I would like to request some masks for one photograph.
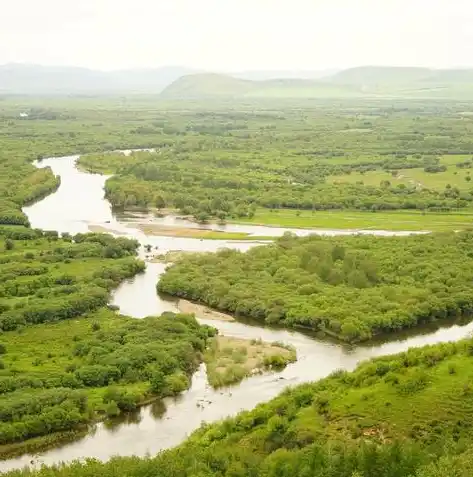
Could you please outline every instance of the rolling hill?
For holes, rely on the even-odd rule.
[[[209,73],[178,66],[114,71],[100,71],[77,67],[60,67],[23,64],[0,65],[0,94],[52,95],[57,94],[84,94],[88,95],[119,94],[161,94],[166,99],[233,98],[331,98],[381,96],[387,97],[473,99],[473,69],[449,69],[441,70],[411,67],[366,66],[337,71],[248,71],[229,74]]]
[[[182,77],[163,90],[161,97],[168,99],[193,99],[217,97],[246,98],[256,97],[265,98],[314,98],[332,96],[359,96],[360,92],[350,86],[338,85],[311,79],[294,79],[290,78],[259,81],[244,80],[227,75],[215,74],[195,74]]]
[[[197,72],[189,68],[181,67],[165,67],[153,69],[136,69],[106,72],[76,67],[61,67],[24,64],[9,64],[0,66],[0,94],[37,94],[41,95],[60,94],[106,94],[129,93],[158,93],[169,84],[184,75]]]

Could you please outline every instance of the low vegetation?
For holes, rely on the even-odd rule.
[[[473,294],[470,283],[473,279],[472,231],[456,233],[442,233],[402,237],[378,238],[370,236],[351,236],[324,238],[316,236],[300,238],[287,234],[274,244],[256,247],[245,253],[228,249],[212,254],[202,254],[185,257],[167,270],[157,286],[160,291],[205,304],[220,310],[255,319],[264,323],[296,327],[305,327],[333,335],[350,342],[366,340],[373,336],[415,326],[420,323],[470,314],[473,309]]]
[[[6,455],[24,447],[13,444],[35,437],[70,430],[78,430],[97,419],[131,411],[151,398],[178,394],[189,387],[189,376],[194,372],[213,329],[200,325],[191,316],[170,314],[138,320],[120,316],[109,310],[102,309],[76,320],[42,324],[8,332],[0,336],[1,349],[0,394],[0,455]]]
[[[270,219],[269,211],[290,211],[307,218],[307,225],[317,219],[317,212],[336,211],[365,213],[381,214],[388,229],[390,223],[385,211],[408,211],[417,216],[444,213],[473,212],[473,200],[470,170],[472,166],[471,122],[466,120],[459,104],[417,103],[397,108],[387,107],[382,101],[352,108],[348,105],[335,109],[324,103],[298,110],[285,107],[252,111],[246,110],[184,111],[177,117],[168,112],[166,124],[157,122],[142,134],[160,137],[154,150],[123,154],[118,152],[84,155],[79,160],[80,166],[93,172],[115,174],[106,183],[106,196],[116,208],[131,209],[137,207],[164,210],[176,210],[185,215],[192,215],[201,223],[211,219],[283,224]],[[339,224],[343,224],[343,214],[339,214]]]
[[[205,425],[179,447],[149,458],[116,458],[107,463],[91,461],[35,471],[19,471],[7,473],[8,477],[33,476],[37,477],[147,475],[172,477],[177,476],[246,477],[250,476],[281,477],[435,477],[447,475],[470,477],[472,468],[471,443],[473,437],[471,387],[472,371],[471,359],[473,341],[468,340],[410,350],[400,355],[376,359],[360,365],[354,372],[338,372],[318,382],[289,389],[268,403],[217,424]]]
[[[294,349],[281,343],[265,343],[260,340],[249,340],[220,336],[216,336],[210,342],[209,347],[204,356],[204,360],[206,364],[208,380],[211,385],[216,388],[237,383],[249,376],[263,372],[265,370],[279,370],[283,369],[291,362],[296,361],[296,353]]]
[[[2,227],[0,233],[0,330],[10,331],[26,325],[69,319],[97,310],[107,304],[110,290],[116,287],[123,279],[131,277],[144,270],[145,264],[134,257],[138,246],[138,241],[101,234],[78,234],[72,237],[67,234],[60,238],[56,232],[45,232],[19,227]]]
[[[188,387],[190,376],[201,359],[207,340],[214,332],[211,328],[200,326],[193,317],[186,315],[168,315],[140,320],[123,317],[106,308],[110,291],[123,280],[144,270],[144,263],[135,258],[138,241],[101,234],[59,235],[55,232],[45,232],[18,226],[2,226],[0,230],[0,419],[0,455],[10,455],[21,450],[50,445],[70,438],[70,431],[81,432],[87,429],[87,424],[105,416],[114,416],[132,410],[150,398],[177,394]],[[41,441],[37,439],[30,445],[28,439],[44,437]]]

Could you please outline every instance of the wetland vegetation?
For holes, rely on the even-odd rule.
[[[270,324],[307,327],[353,342],[461,314],[469,316],[473,306],[470,220],[473,216],[472,155],[473,125],[468,101],[415,99],[307,100],[183,103],[141,96],[133,98],[2,98],[0,144],[0,453],[2,457],[67,440],[96,420],[125,413],[154,398],[177,394],[186,389],[198,364],[206,357],[214,386],[234,381],[258,368],[282,366],[292,359],[290,349],[279,360],[266,343],[262,355],[229,338],[215,337],[216,331],[186,314],[170,314],[138,320],[116,314],[107,304],[111,292],[121,281],[143,271],[143,263],[136,259],[137,241],[97,233],[73,235],[31,229],[22,207],[54,191],[61,184],[50,168],[36,169],[32,161],[54,155],[81,154],[80,166],[90,171],[110,173],[104,192],[115,207],[175,210],[202,222],[214,220],[303,227],[439,231],[430,235],[384,238],[358,236],[329,238],[284,236],[274,244],[254,248],[246,253],[229,251],[180,257],[157,285],[160,290]],[[472,342],[467,340],[417,349],[364,363],[353,372],[340,371],[321,381],[288,389],[274,400],[215,424],[206,424],[177,448],[146,458],[113,458],[110,462],[86,461],[59,467],[13,471],[10,476],[124,476],[406,477],[471,476],[473,467],[471,412]],[[246,238],[213,231],[193,238]],[[155,151],[125,154],[108,151],[127,148],[151,148]],[[29,111],[28,119],[20,117],[20,111]]]
[[[204,357],[209,383],[215,388],[237,383],[241,381],[246,377],[254,375],[270,369],[280,370],[286,367],[288,363],[296,361],[296,353],[294,349],[282,343],[265,343],[260,340],[248,340],[218,336],[211,339]]]
[[[44,232],[18,226],[5,226],[0,229],[0,355],[0,456],[51,441],[51,437],[30,443],[28,439],[58,433],[57,440],[63,439],[64,432],[85,430],[87,424],[99,418],[131,411],[150,398],[176,394],[186,389],[206,347],[207,339],[215,333],[213,329],[200,325],[189,315],[165,315],[140,321],[118,315],[107,307],[110,291],[122,281],[144,271],[144,263],[134,258],[139,242],[125,238],[115,238],[106,234],[83,234],[58,236],[57,232]]]
[[[470,315],[473,309],[473,292],[471,287],[473,263],[472,254],[473,235],[470,231],[397,237],[348,236],[324,238],[317,236],[298,238],[288,233],[271,245],[255,247],[245,253],[226,249],[213,254],[199,254],[184,257],[166,271],[159,282],[158,289],[162,292],[197,301],[226,312],[253,318],[263,323],[306,328],[327,333],[351,342],[365,340],[382,333],[390,333],[422,323],[463,315]]]
[[[460,477],[470,477],[472,468],[471,382],[472,370],[471,364],[472,342],[467,340],[410,350],[404,353],[363,363],[353,372],[340,371],[318,382],[289,389],[273,400],[217,424],[205,425],[179,447],[148,458],[114,458],[107,463],[91,460],[85,462],[34,471],[16,471],[6,474],[10,477],[37,476],[119,476],[123,475],[244,477],[251,476],[282,477],[437,477],[450,474]]]

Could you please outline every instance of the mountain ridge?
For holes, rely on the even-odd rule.
[[[0,66],[0,94],[52,95],[71,94],[159,94],[166,99],[183,99],[208,97],[268,97],[272,98],[287,97],[309,98],[330,97],[356,97],[374,94],[401,96],[473,98],[473,69],[438,69],[418,67],[364,66],[340,70],[302,71],[280,70],[259,70],[228,73],[208,72],[181,66],[166,66],[155,68],[125,69],[112,71],[103,71],[73,66],[51,66],[11,63]]]

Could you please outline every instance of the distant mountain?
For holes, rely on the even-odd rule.
[[[251,97],[270,98],[316,98],[375,97],[432,98],[473,99],[473,69],[450,69],[440,70],[425,68],[401,67],[374,67],[366,66],[339,71],[332,75],[313,79],[288,78],[253,81],[232,76],[215,74],[194,74],[181,77],[164,89],[161,96],[171,99],[192,99],[218,97],[247,98]],[[254,76],[265,76],[261,73]]]
[[[238,78],[256,81],[260,81],[276,79],[317,79],[327,77],[333,75],[339,71],[338,69],[329,69],[325,70],[252,70],[230,73],[229,74],[230,76]]]
[[[104,72],[78,67],[57,67],[16,64],[0,65],[0,94],[28,94],[32,95],[77,94],[97,95],[102,94],[132,94],[136,93],[157,94],[162,92],[162,98],[176,99],[224,97],[301,98],[320,98],[365,97],[370,96],[473,99],[473,69],[436,69],[409,67],[366,66],[337,71],[246,71],[229,74],[207,73],[189,68],[177,66]]]
[[[139,69],[105,72],[76,67],[60,67],[18,64],[0,65],[0,94],[105,94],[128,93],[158,93],[181,76],[198,72],[189,68],[181,67],[164,67],[152,69]]]
[[[262,81],[252,81],[219,74],[194,74],[182,77],[163,90],[161,97],[168,99],[193,99],[218,97],[247,98],[255,97],[266,98],[314,98],[336,96],[358,96],[358,92],[352,88],[309,79],[274,79]]]
[[[416,96],[451,97],[456,96],[460,98],[464,93],[471,99],[473,95],[473,69],[437,69],[406,67],[380,67],[366,66],[343,70],[323,80],[334,84],[355,87],[366,93],[379,93]]]
[[[379,67],[363,66],[340,71],[325,80],[339,84],[362,85],[404,83],[410,83],[414,81],[420,81],[430,76],[432,70],[427,68],[405,67]]]

